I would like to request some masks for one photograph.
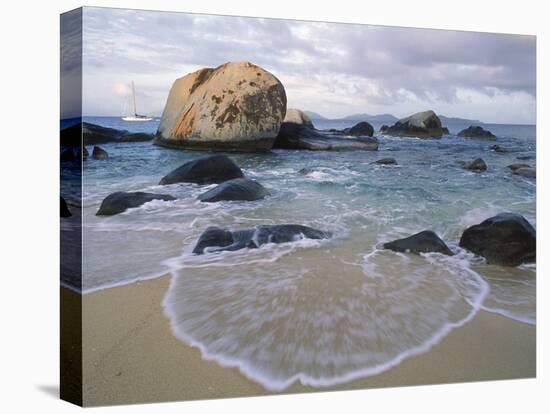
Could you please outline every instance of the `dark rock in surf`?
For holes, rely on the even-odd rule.
[[[521,215],[510,213],[501,213],[467,229],[463,233],[459,243],[460,246],[474,253],[483,257],[491,264],[497,264],[511,266],[516,266],[522,263],[536,262],[536,232],[532,225]]]
[[[62,197],[60,197],[60,217],[64,217],[64,218],[72,216],[72,215],[64,198]]]
[[[298,173],[302,175],[307,175],[312,173],[315,171],[312,168],[306,167],[299,170]]]
[[[153,134],[141,133],[129,133],[119,138],[117,142],[144,142],[151,141],[155,138]]]
[[[352,138],[343,138],[322,134],[316,130],[300,124],[284,122],[281,126],[279,133],[272,148],[287,149],[322,150],[327,151],[341,151],[364,150],[374,151],[378,149],[378,140],[372,137]]]
[[[466,137],[470,138],[479,139],[496,140],[496,136],[492,133],[490,131],[486,130],[480,126],[471,126],[461,131],[456,135],[459,137]]]
[[[245,178],[237,178],[231,180],[225,181],[214,188],[198,196],[198,199],[203,202],[234,201],[253,201],[262,199],[270,193],[259,183],[257,181]]]
[[[244,177],[242,170],[228,157],[224,155],[215,155],[188,162],[174,170],[160,180],[159,184],[164,185],[184,182],[188,183],[205,184],[217,184],[231,179]]]
[[[513,173],[513,174],[528,178],[536,178],[536,170],[535,168],[527,167],[517,168]]]
[[[291,242],[306,238],[309,239],[325,239],[331,237],[330,233],[308,227],[301,225],[288,224],[284,225],[262,225],[250,228],[239,230],[231,230],[214,227],[208,228],[200,237],[193,250],[193,254],[202,254],[206,252],[223,251],[233,251],[245,248],[257,248],[268,243],[282,243]]]
[[[383,165],[396,165],[398,164],[395,158],[387,157],[389,158],[383,158],[378,160],[374,162],[374,164]]]
[[[530,168],[530,166],[529,164],[519,163],[513,163],[515,164],[508,165],[507,168],[512,169],[510,170],[515,171],[521,168]]]
[[[418,254],[434,252],[452,256],[453,252],[448,247],[443,240],[440,239],[434,231],[423,231],[421,232],[406,238],[400,239],[390,242],[384,244],[383,247],[397,252]]]
[[[75,161],[76,159],[74,151],[75,150],[71,147],[64,149],[61,153],[60,157],[61,161]]]
[[[107,160],[108,158],[108,154],[105,150],[98,146],[94,146],[92,153],[92,158],[96,160]]]
[[[485,171],[487,170],[487,166],[484,160],[480,158],[474,160],[469,162],[465,162],[463,165],[463,168],[474,171]]]
[[[389,126],[384,124],[384,125],[381,126],[379,132],[383,132],[382,133],[386,132],[389,128]]]
[[[494,151],[499,153],[503,153],[510,152],[511,150],[505,147],[503,147],[499,145],[494,145],[489,148]]]
[[[130,208],[135,208],[153,200],[161,200],[166,201],[175,200],[176,198],[170,195],[141,192],[115,192],[106,197],[103,201],[96,215],[99,216],[109,216],[121,213]]]
[[[516,159],[521,160],[528,160],[535,159],[535,156],[531,155],[526,155],[522,156],[517,156]]]

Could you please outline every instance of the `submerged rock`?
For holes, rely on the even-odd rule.
[[[483,139],[496,140],[496,136],[489,131],[484,129],[480,126],[471,126],[459,132],[458,135],[460,137],[466,137],[478,139]]]
[[[245,248],[257,248],[268,243],[283,243],[295,241],[306,238],[309,239],[325,239],[330,237],[330,233],[308,227],[302,225],[286,224],[284,225],[262,225],[250,228],[239,230],[231,230],[214,227],[209,227],[200,237],[193,250],[193,254],[204,254],[206,249],[208,252],[221,251],[233,251]]]
[[[434,252],[452,256],[453,252],[448,247],[443,240],[442,241],[434,231],[423,231],[421,232],[406,238],[400,239],[390,242],[384,244],[383,247],[397,252],[410,253],[416,254]]]
[[[72,216],[72,215],[64,198],[61,195],[60,200],[60,217],[64,217],[64,218]]]
[[[510,170],[515,171],[521,168],[530,168],[530,166],[529,164],[519,163],[513,163],[515,164],[508,165],[507,168],[512,169]]]
[[[487,170],[487,166],[484,160],[480,158],[478,158],[474,160],[469,162],[464,162],[463,164],[463,168],[474,171],[485,171]]]
[[[203,202],[232,201],[253,201],[261,199],[270,194],[261,184],[254,180],[243,178],[236,178],[224,182],[212,189],[198,196],[198,199]]]
[[[536,261],[536,232],[532,225],[521,215],[510,213],[501,213],[467,229],[463,233],[459,243],[460,246],[472,252],[485,258],[488,263],[512,266],[516,266],[522,263],[532,262]]]
[[[306,167],[299,170],[298,173],[302,175],[307,175],[312,173],[315,171],[312,168]]]
[[[315,128],[309,116],[304,112],[298,109],[288,108],[286,112],[286,115],[283,122],[293,123],[303,125],[310,128]]]
[[[494,145],[490,147],[490,149],[496,152],[503,153],[510,152],[511,150],[505,147],[503,147],[499,145]]]
[[[141,192],[115,192],[106,197],[103,201],[96,215],[99,216],[107,216],[119,214],[130,208],[135,208],[153,200],[161,200],[166,201],[175,200],[176,198],[170,195]]]
[[[515,170],[513,173],[516,175],[522,176],[528,178],[536,178],[536,170],[535,168],[527,167],[523,167]]]
[[[403,137],[415,137],[424,139],[435,138],[440,138],[444,133],[448,133],[448,131],[442,127],[441,121],[434,111],[428,110],[430,111],[420,112],[399,120],[392,126],[384,129],[382,132],[388,135]]]
[[[218,149],[238,151],[247,151],[270,150],[286,113],[286,95],[283,85],[273,74],[249,62],[228,62],[214,69],[207,68],[194,72],[176,80],[172,86],[166,103],[157,133],[156,144],[175,148],[208,149]]]
[[[378,160],[374,162],[375,164],[384,165],[394,165],[398,164],[395,158],[387,157],[388,158],[383,158]]]
[[[108,159],[108,154],[105,150],[98,146],[94,146],[92,153],[92,158],[98,160],[104,160]]]
[[[215,155],[188,162],[172,171],[160,180],[159,185],[165,185],[183,182],[201,184],[217,184],[231,179],[244,177],[242,170],[228,157],[224,155]]]
[[[291,149],[321,150],[332,151],[368,150],[373,151],[378,150],[378,141],[374,138],[370,137],[356,138],[343,138],[322,134],[316,130],[304,126],[299,124],[285,122],[281,126],[279,133],[272,148]]]

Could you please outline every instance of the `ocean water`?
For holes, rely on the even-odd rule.
[[[238,368],[248,377],[273,390],[282,390],[296,380],[316,386],[325,386],[384,371],[412,355],[427,351],[451,330],[468,322],[481,308],[524,323],[535,324],[536,265],[512,268],[490,265],[457,246],[462,230],[502,211],[522,214],[536,227],[536,181],[512,175],[506,166],[520,161],[535,164],[535,126],[486,125],[498,138],[497,143],[514,151],[500,154],[488,149],[494,142],[445,137],[438,141],[380,136],[379,152],[321,152],[278,150],[264,154],[229,154],[250,178],[256,179],[269,189],[272,195],[258,202],[199,203],[195,197],[212,187],[192,184],[156,185],[163,176],[185,162],[207,155],[203,152],[172,150],[145,143],[122,143],[101,145],[109,154],[109,161],[85,160],[83,186],[84,293],[171,273],[171,283],[163,303],[175,336],[201,349],[204,357]],[[333,232],[333,239],[320,241],[306,240],[256,249],[197,256],[190,254],[197,239],[208,226],[237,228],[294,222]],[[428,229],[434,230],[456,254],[452,257],[435,254],[416,256],[382,250],[382,243]],[[140,190],[175,195],[176,201],[154,201],[111,218],[94,216],[103,198],[112,192]],[[140,132],[155,132],[159,122],[128,123],[116,118],[84,118],[87,122]],[[480,157],[488,163],[488,171],[479,173],[463,170],[457,162]],[[350,127],[354,122],[315,122],[319,129]],[[400,163],[395,166],[372,165],[376,159],[392,156]],[[449,128],[453,134],[469,125],[451,124]],[[314,171],[306,176],[297,172],[307,166]],[[526,161],[517,160],[518,156],[533,157]]]

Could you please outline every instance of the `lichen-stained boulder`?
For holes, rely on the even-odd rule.
[[[255,64],[244,62],[227,62],[214,69],[203,69],[185,76],[175,81],[168,97],[157,133],[156,144],[177,148],[230,150],[237,151],[258,151],[271,149],[285,115],[287,99],[283,84],[273,75]]]
[[[286,112],[286,115],[283,122],[293,123],[303,125],[310,128],[315,128],[309,116],[304,112],[298,109],[288,108]]]

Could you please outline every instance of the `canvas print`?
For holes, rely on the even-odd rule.
[[[234,397],[525,378],[536,376],[536,40],[535,36],[87,7],[61,15],[61,397],[84,406]]]

